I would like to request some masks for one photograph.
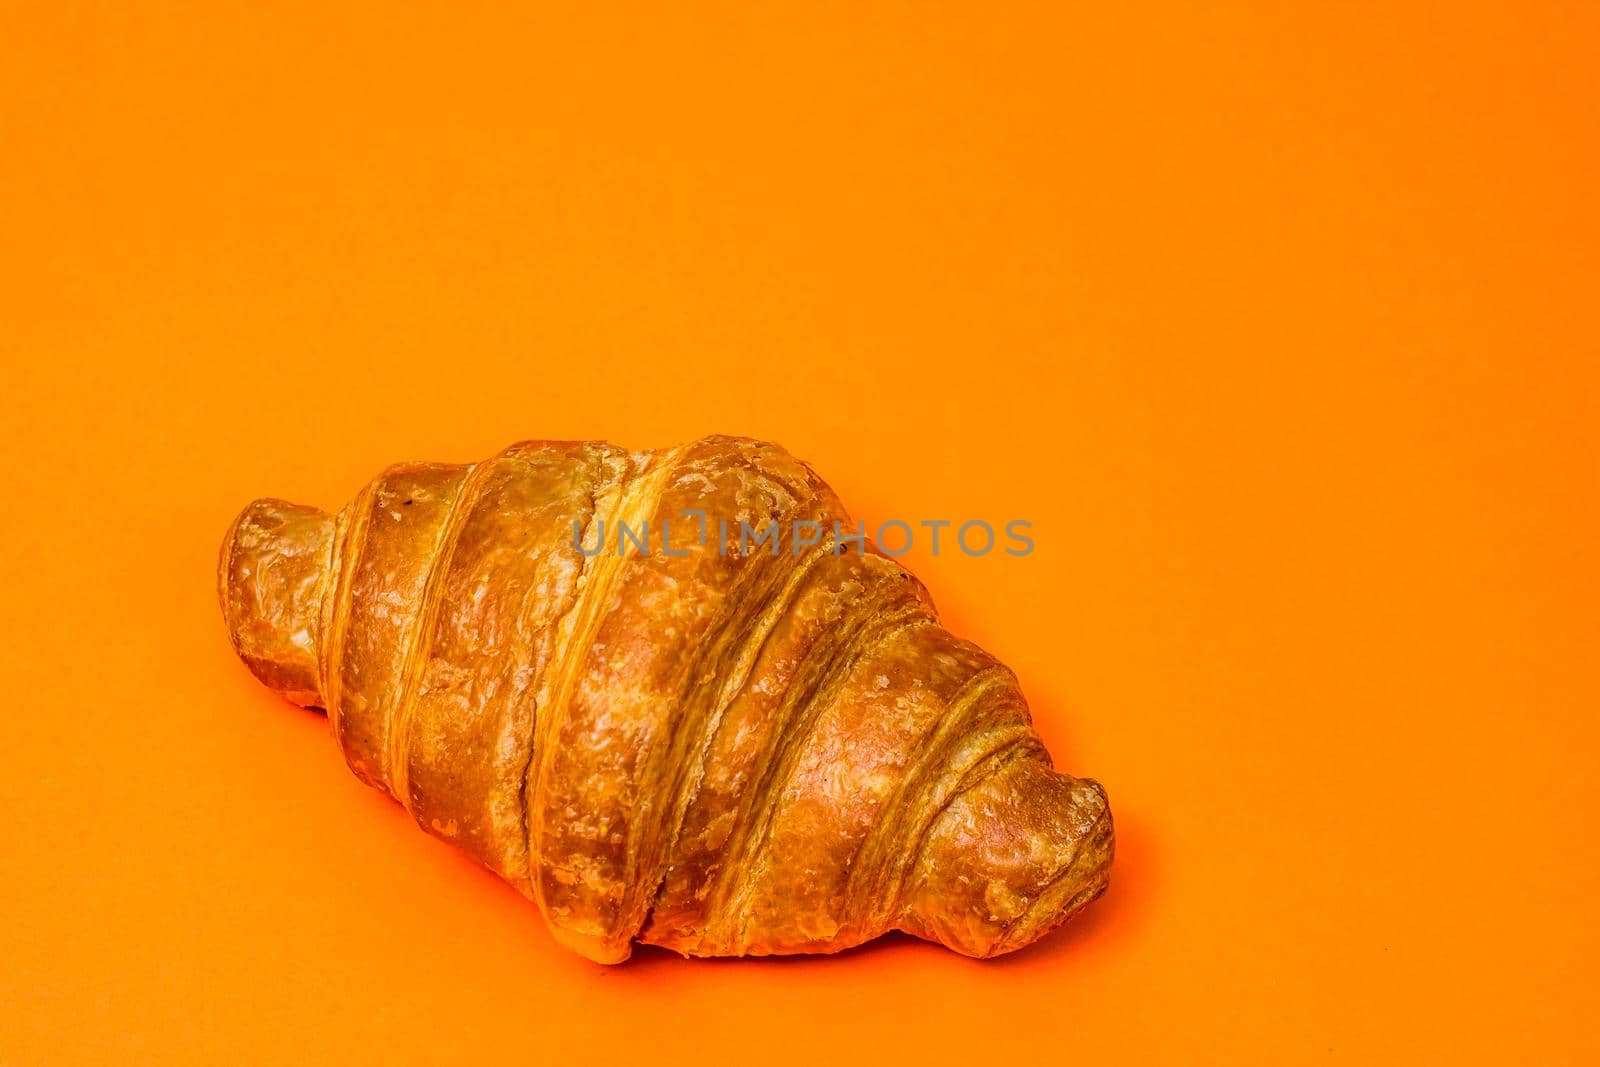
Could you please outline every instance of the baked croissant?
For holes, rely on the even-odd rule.
[[[1100,784],[1054,772],[1010,670],[941,627],[926,591],[906,570],[858,536],[838,500],[806,465],[771,443],[713,436],[677,448],[634,453],[602,442],[525,442],[474,465],[402,464],[386,470],[337,515],[268,498],[251,503],[235,521],[220,552],[219,595],[235,649],[260,681],[299,705],[323,708],[351,770],[401,803],[426,830],[457,845],[536,901],[557,941],[598,962],[621,962],[636,939],[695,957],[838,951],[897,929],[979,958],[1027,946],[1103,891],[1113,851],[1112,819]],[[767,541],[733,543],[744,530],[767,533]]]

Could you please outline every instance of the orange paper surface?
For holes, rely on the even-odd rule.
[[[1600,8],[1576,3],[1306,5],[1256,4],[703,7],[460,4],[428,14],[392,5],[44,5],[11,13],[0,49],[0,414],[6,710],[0,716],[0,1063],[777,1063],[1577,1062],[1596,1058],[1600,590],[1596,387],[1600,354]],[[646,448],[714,432],[769,436],[810,460],[863,520],[1030,520],[1037,548],[1026,558],[907,555],[952,624],[1017,670],[1059,766],[1104,781],[1118,820],[1118,860],[1107,896],[1035,949],[984,964],[900,937],[833,959],[691,963],[651,950],[608,970],[556,948],[533,908],[348,774],[319,716],[276,702],[233,657],[213,597],[214,554],[231,516],[256,495],[338,507],[385,464],[407,458],[474,461],[522,437],[603,438]]]

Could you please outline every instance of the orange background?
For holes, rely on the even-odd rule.
[[[957,1063],[1595,1059],[1597,938],[1600,315],[1600,7],[1510,1],[1499,5],[928,5],[784,11],[455,6],[431,14],[321,5],[229,15],[214,5],[12,11],[0,66],[0,349],[5,360],[3,574],[7,710],[0,718],[0,1063],[436,1061],[840,1064],[864,1055]],[[1019,956],[981,964],[902,938],[833,959],[698,964],[649,950],[609,970],[555,948],[535,911],[347,773],[319,717],[276,702],[232,656],[213,597],[214,552],[234,511],[259,494],[336,506],[391,460],[475,460],[520,437],[601,437],[644,448],[718,431],[771,437],[811,461],[862,518],[1032,519],[1039,548],[1027,559],[909,556],[953,625],[1017,669],[1060,765],[1105,781],[1119,822],[1112,890],[1066,930]]]

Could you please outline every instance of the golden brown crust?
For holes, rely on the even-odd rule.
[[[523,806],[525,777],[533,754],[533,688],[549,667],[559,623],[575,605],[582,572],[581,557],[570,551],[572,523],[587,524],[593,514],[595,489],[606,482],[605,454],[579,444],[516,445],[475,468],[457,513],[448,560],[436,566],[435,609],[425,647],[403,748],[407,769],[407,805],[423,827],[448,839],[526,891],[528,863]]]
[[[231,528],[218,570],[222,602],[236,650],[262,681],[298,703],[325,706],[351,769],[401,802],[427,830],[458,845],[536,900],[559,941],[602,963],[625,959],[636,939],[695,956],[837,951],[898,928],[980,957],[1027,945],[1103,890],[1113,848],[1109,810],[1099,785],[1052,771],[1013,675],[990,656],[944,631],[924,590],[901,566],[867,546],[834,543],[832,522],[852,528],[843,507],[804,464],[766,442],[716,436],[673,449],[633,454],[603,443],[526,442],[472,467],[412,464],[389,469],[337,516],[273,500],[252,503]],[[654,543],[616,552],[619,521]],[[819,523],[821,543],[796,543],[796,521]],[[740,523],[778,535],[754,547],[740,541]]]
[[[218,578],[219,597],[234,649],[259,679],[288,699],[304,706],[321,705],[319,648],[322,641],[321,605],[331,569],[334,529],[333,518],[320,510],[264,498],[251,504],[234,521],[222,546]]]

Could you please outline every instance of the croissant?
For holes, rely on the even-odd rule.
[[[1100,784],[1054,772],[1013,674],[987,653],[945,631],[922,584],[854,530],[834,493],[804,464],[773,444],[719,435],[669,449],[633,452],[602,442],[524,442],[476,465],[409,463],[388,468],[337,514],[266,498],[248,505],[231,526],[220,555],[219,595],[234,649],[259,680],[296,704],[324,709],[349,768],[403,805],[425,830],[458,846],[536,902],[557,941],[602,964],[624,961],[636,940],[695,957],[841,951],[895,929],[983,958],[1031,944],[1104,890],[1113,853],[1112,817]]]

